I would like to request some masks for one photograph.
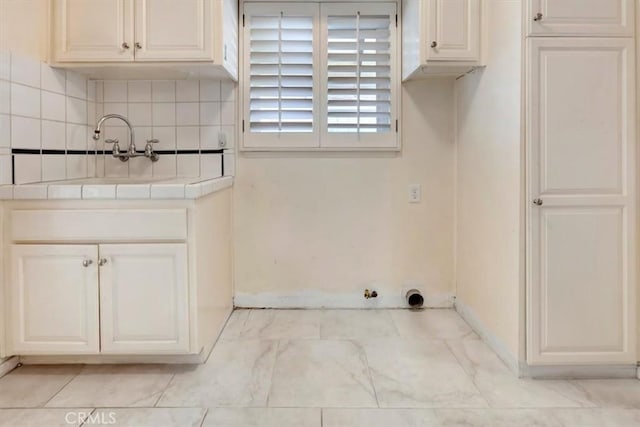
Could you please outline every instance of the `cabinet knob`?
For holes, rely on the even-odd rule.
[[[93,265],[93,261],[89,259],[84,259],[82,263],[83,267],[89,267],[92,263]]]
[[[436,48],[438,45],[439,44],[435,41],[433,41],[430,46],[432,47],[430,48]]]
[[[543,200],[539,198],[537,198],[533,200],[533,204],[537,206],[542,206],[543,204]]]
[[[122,48],[125,49],[130,49],[130,45],[126,42],[125,42],[123,43],[122,44]]]
[[[543,18],[543,14],[541,13],[537,13],[533,19],[533,20],[537,22],[542,20]]]
[[[137,42],[135,44],[136,49],[141,49],[142,47],[141,43]]]
[[[101,266],[105,266],[103,265],[107,264],[108,260],[105,258],[101,258],[99,261],[98,265]]]

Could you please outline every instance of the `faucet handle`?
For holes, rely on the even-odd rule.
[[[113,151],[112,149],[113,155],[114,157],[118,156],[120,152],[119,140],[117,139],[107,139],[106,138],[105,143],[113,144]]]
[[[117,139],[107,139],[106,138],[105,143],[109,143],[118,144],[119,142],[119,140]]]
[[[157,139],[149,139],[151,140],[146,140],[147,144],[154,144],[159,143],[159,140]]]

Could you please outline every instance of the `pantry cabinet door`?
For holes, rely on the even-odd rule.
[[[133,0],[55,0],[53,4],[53,62],[130,62],[134,61],[133,30]]]
[[[480,0],[428,0],[428,5],[425,9],[425,24],[427,28],[426,53],[426,60],[459,61],[472,61],[479,60],[480,48]]]
[[[189,325],[187,251],[186,244],[116,244],[112,245],[100,245],[100,278],[101,332],[102,352],[106,354],[140,354],[187,353],[189,349]]]
[[[9,326],[12,338],[11,348],[12,354],[76,354],[99,353],[98,271],[97,264],[97,246],[91,245],[11,245],[11,282],[9,286],[11,306]]]
[[[213,19],[212,4],[213,0],[136,0],[135,17],[136,61],[158,61],[213,60],[213,30],[212,23]]]
[[[626,38],[534,38],[529,40],[528,117],[529,175],[528,214],[528,329],[527,340],[528,364],[535,365],[636,363],[635,329],[636,197],[635,187],[636,151],[635,78],[634,41]]]
[[[634,0],[529,0],[527,8],[528,33],[532,36],[575,36],[584,35],[596,37],[603,36],[625,36],[632,37],[634,33]]]

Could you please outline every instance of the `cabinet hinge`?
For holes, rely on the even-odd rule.
[[[395,128],[397,134],[399,130],[399,121],[396,118],[395,124]]]
[[[243,14],[242,17],[242,26],[245,27],[245,14]]]
[[[395,26],[398,27],[398,14],[396,14],[395,17]]]
[[[242,123],[242,131],[244,134],[245,130],[245,121],[243,118]]]

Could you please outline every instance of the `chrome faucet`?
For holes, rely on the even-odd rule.
[[[97,141],[100,139],[101,129],[105,121],[109,119],[118,119],[124,122],[130,130],[130,139],[128,147],[124,153],[120,150],[119,141],[116,139],[108,139],[104,142],[113,144],[112,157],[118,158],[122,161],[125,162],[134,157],[144,156],[148,158],[153,162],[158,161],[159,155],[153,151],[153,144],[160,142],[156,139],[147,140],[144,153],[138,153],[136,150],[134,134],[134,130],[131,124],[127,118],[118,114],[106,114],[98,122],[94,131],[93,139]]]

